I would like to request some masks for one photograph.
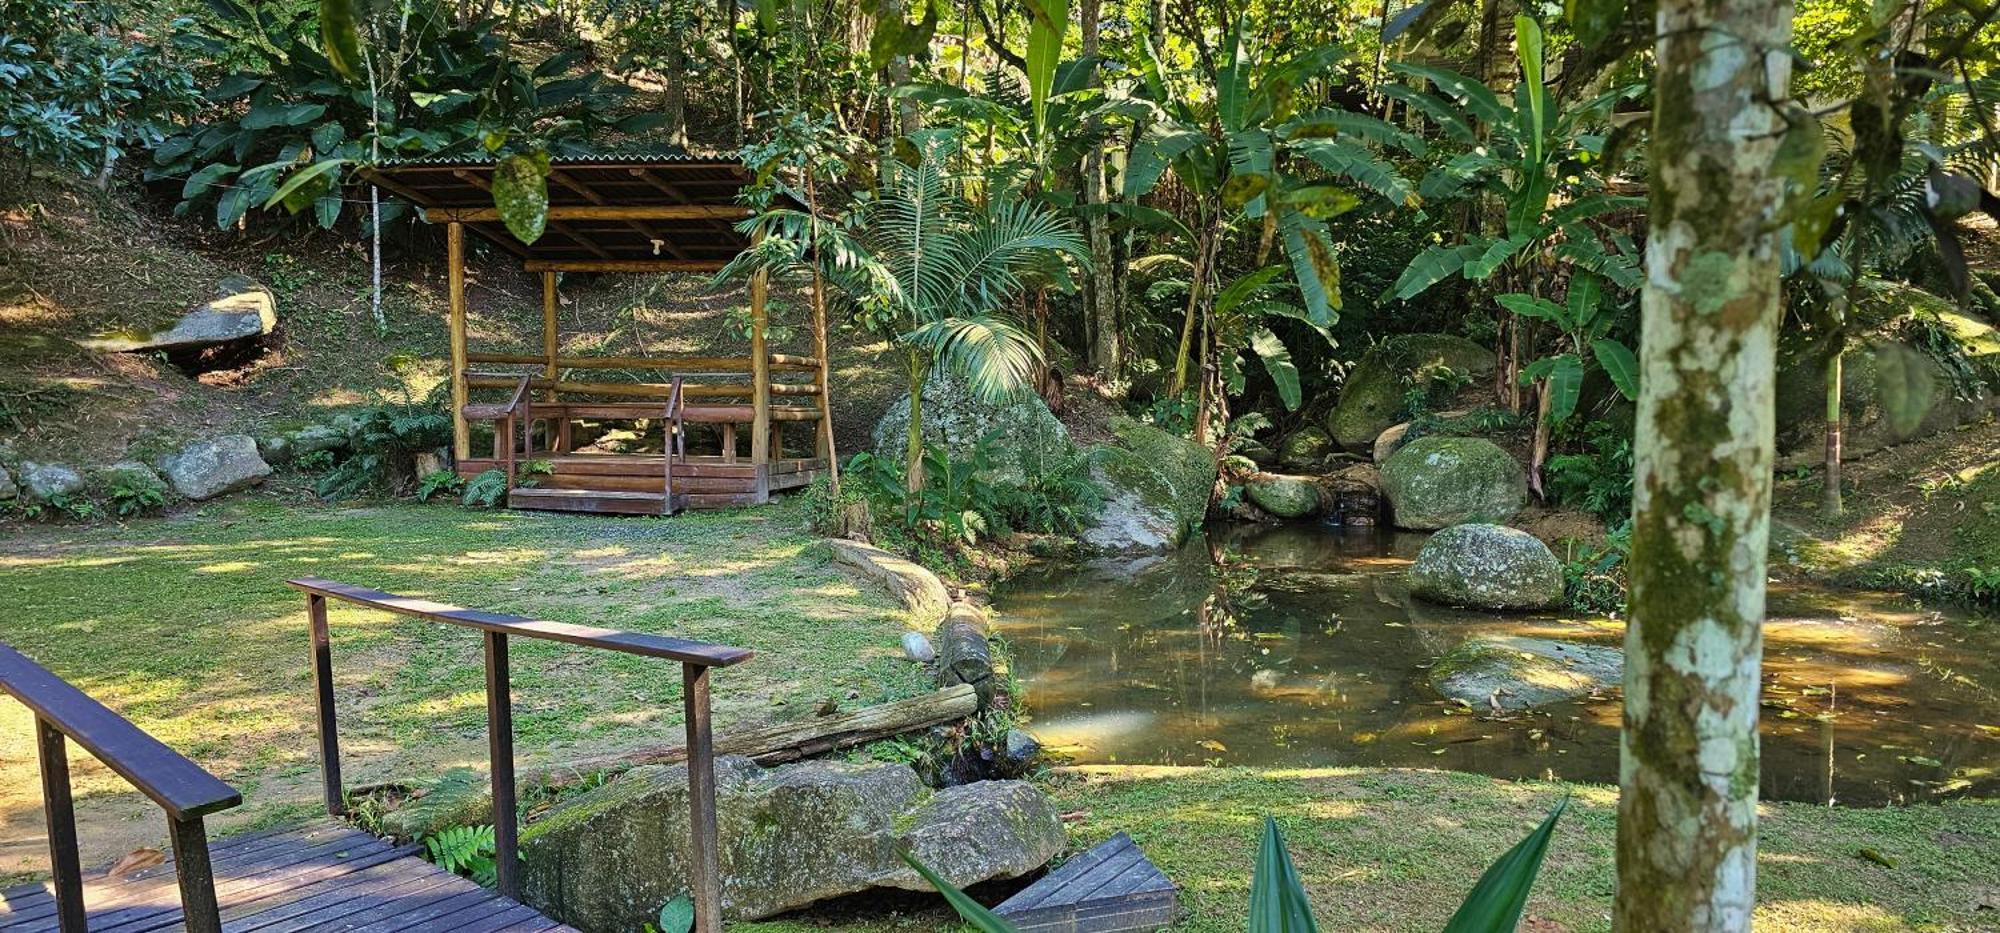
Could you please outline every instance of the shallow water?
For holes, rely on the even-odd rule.
[[[1039,570],[1015,578],[996,595],[1000,631],[1008,639],[1038,737],[1078,763],[1440,767],[1498,776],[1617,782],[1618,691],[1503,717],[1476,713],[1440,698],[1425,683],[1425,667],[1455,644],[1473,634],[1517,634],[1618,646],[1623,623],[1598,617],[1555,614],[1507,615],[1444,609],[1410,599],[1402,578],[1425,535],[1378,530],[1291,525],[1218,527],[1174,556]],[[1765,798],[1864,805],[2000,793],[2000,668],[1995,625],[1886,594],[1825,591],[1773,586],[1765,635],[1762,792]]]

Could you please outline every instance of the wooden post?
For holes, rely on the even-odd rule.
[[[466,305],[464,285],[465,246],[463,224],[454,222],[447,225],[447,249],[449,312],[448,327],[450,344],[454,457],[458,462],[469,458],[469,428],[462,411],[468,400],[467,374]]]
[[[86,933],[87,927],[83,889],[64,736],[55,726],[38,716],[36,726],[46,824],[59,926],[62,933]]]
[[[814,353],[819,362],[815,376],[819,390],[817,402],[820,409],[820,423],[815,435],[815,457],[825,462],[832,489],[837,493],[839,489],[839,476],[834,439],[834,428],[830,400],[830,358],[827,315],[823,286],[815,275],[812,298],[813,304]]]
[[[308,594],[308,611],[313,655],[312,662],[316,688],[317,718],[325,800],[329,815],[340,816],[346,812],[339,757],[334,689],[332,671],[326,598],[319,594]]]
[[[543,295],[542,299],[543,353],[544,359],[543,376],[552,383],[556,380],[558,370],[557,273],[548,270],[542,274]],[[565,452],[558,444],[557,431],[548,431],[545,438],[553,452]],[[544,395],[545,401],[557,401],[557,392],[552,388]],[[531,421],[526,427],[531,451],[533,425]]]
[[[518,840],[518,813],[513,746],[508,643],[506,634],[487,630],[485,634],[486,684],[489,719],[489,738],[497,878],[496,889],[504,895],[518,900],[520,895]]]
[[[197,816],[184,819],[169,818],[170,842],[173,853],[185,929],[191,933],[221,933],[222,929],[207,838],[203,818]]]
[[[709,669],[701,665],[683,663],[685,723],[687,737],[691,835],[690,886],[695,908],[695,933],[718,933],[722,930],[720,878],[710,697]]]
[[[766,469],[770,461],[769,437],[771,424],[770,411],[771,382],[770,363],[766,339],[768,274],[760,270],[753,274],[750,285],[751,334],[751,364],[753,388],[752,463],[760,469]]]

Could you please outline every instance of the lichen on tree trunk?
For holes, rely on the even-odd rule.
[[[1642,385],[1635,442],[1636,476],[1618,838],[1617,929],[1648,932],[1748,930],[1754,903],[1759,750],[1756,729],[1774,436],[1775,350],[1780,295],[1775,216],[1783,184],[1768,171],[1783,128],[1777,108],[1788,84],[1791,3],[1774,0],[1661,0],[1659,8],[1647,280],[1642,297]]]

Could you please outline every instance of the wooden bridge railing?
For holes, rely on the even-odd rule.
[[[542,639],[680,662],[682,667],[690,788],[691,860],[690,888],[696,909],[696,931],[719,932],[721,904],[715,800],[709,669],[735,665],[753,657],[753,651],[666,636],[612,630],[467,609],[327,580],[307,578],[287,582],[306,594],[311,633],[325,799],[329,813],[340,816],[346,812],[345,791],[341,782],[326,600],[333,599],[409,617],[478,629],[484,633],[486,687],[498,889],[508,897],[520,898],[517,812],[508,649],[509,636]]]
[[[158,804],[166,812],[186,928],[193,933],[219,933],[221,926],[203,816],[241,804],[239,792],[11,647],[0,643],[0,689],[27,706],[35,716],[44,805],[59,927],[63,933],[85,933],[87,924],[65,741],[73,741]]]

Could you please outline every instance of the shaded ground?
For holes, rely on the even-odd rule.
[[[248,804],[213,823],[225,829],[290,817],[309,809],[318,792],[303,598],[282,584],[287,577],[316,575],[488,609],[616,628],[674,634],[753,648],[759,657],[714,676],[717,728],[810,715],[829,696],[850,707],[914,695],[930,686],[922,670],[900,658],[903,611],[834,571],[790,505],[649,520],[482,512],[441,505],[301,506],[251,499],[122,527],[20,529],[0,540],[0,636],[241,789]],[[450,766],[485,762],[483,670],[477,633],[335,605],[331,614],[346,777],[352,783],[434,776]],[[540,642],[513,646],[517,748],[523,769],[597,753],[679,742],[680,679],[676,665]],[[45,863],[30,716],[12,701],[0,701],[0,881]],[[155,810],[111,773],[89,761],[76,767],[85,862],[103,863],[139,845],[157,845],[164,828]]]
[[[1606,931],[1614,892],[1615,787],[1508,782],[1449,772],[1362,769],[1272,770],[1106,767],[1070,771],[1052,782],[1061,806],[1072,815],[1073,850],[1127,830],[1180,888],[1184,918],[1173,930],[1222,933],[1244,929],[1256,845],[1265,814],[1280,820],[1323,929],[1344,931],[1439,930],[1484,867],[1531,829],[1565,792],[1573,794],[1523,921],[1524,931]],[[1757,926],[1791,931],[1992,930],[2000,887],[2000,803],[1969,802],[1888,809],[1832,809],[1806,804],[1765,804],[1762,808]],[[835,911],[731,928],[748,933],[802,933],[809,930],[895,931],[949,928],[945,914],[906,907],[907,914],[888,920],[839,916]],[[1866,847],[1896,863],[1892,869],[1858,855]]]

